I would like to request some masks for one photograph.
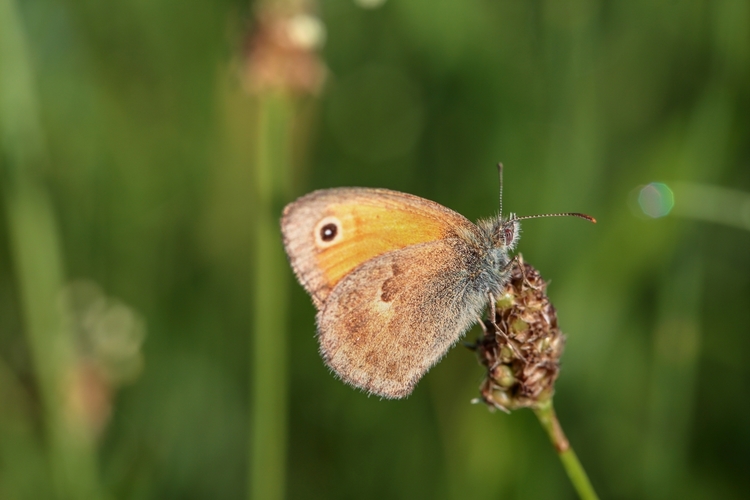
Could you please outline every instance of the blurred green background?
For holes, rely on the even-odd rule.
[[[331,0],[312,2],[175,1],[0,0],[0,498],[473,498],[574,499],[574,492],[532,411],[498,414],[472,403],[483,374],[472,353],[459,345],[402,401],[383,401],[347,387],[331,375],[318,356],[312,304],[285,264],[276,224],[283,204],[312,189],[348,185],[394,188],[434,200],[474,220],[497,211],[496,162],[505,162],[505,209],[522,214],[580,210],[598,218],[596,227],[571,218],[526,221],[519,249],[546,279],[568,342],[555,400],[559,418],[599,494],[605,498],[744,498],[750,488],[750,155],[750,2],[742,0],[666,1],[539,1]]]

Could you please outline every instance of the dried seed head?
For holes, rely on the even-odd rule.
[[[535,408],[549,400],[554,392],[554,383],[559,373],[559,361],[564,345],[564,337],[557,325],[556,313],[546,294],[546,283],[535,268],[524,262],[520,254],[512,266],[511,278],[496,303],[496,315],[494,319],[485,321],[486,333],[477,343],[476,350],[480,361],[487,369],[487,375],[480,388],[482,400],[491,407],[507,411],[524,407]]]

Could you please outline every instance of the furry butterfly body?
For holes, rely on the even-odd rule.
[[[461,215],[434,202],[408,194],[383,189],[339,188],[317,191],[306,195],[285,207],[281,222],[285,248],[297,278],[310,295],[317,309],[317,327],[321,353],[327,365],[345,382],[382,397],[399,398],[409,395],[418,381],[461,337],[479,318],[490,297],[499,293],[508,279],[509,253],[517,243],[520,227],[518,220],[512,214],[504,220],[501,216],[474,224]]]

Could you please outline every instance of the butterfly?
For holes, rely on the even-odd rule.
[[[330,369],[346,383],[385,398],[402,398],[410,394],[419,380],[463,335],[479,318],[486,306],[494,303],[509,278],[512,252],[518,243],[521,219],[551,216],[576,216],[595,222],[592,217],[577,212],[520,217],[512,214],[502,217],[502,167],[500,163],[500,211],[497,216],[474,224],[463,216],[435,202],[412,195],[386,189],[362,188],[338,188],[313,191],[284,207],[281,223],[284,246],[292,268],[300,283],[310,295],[317,310],[317,333],[322,357]]]

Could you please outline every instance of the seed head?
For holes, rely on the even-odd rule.
[[[536,269],[525,263],[519,254],[512,267],[511,277],[501,296],[497,298],[495,317],[485,321],[485,335],[477,342],[476,350],[480,363],[487,368],[487,375],[480,388],[482,400],[490,407],[508,411],[524,407],[536,408],[550,400],[554,392],[554,384],[559,372],[559,361],[563,351],[565,339],[557,324],[556,312],[546,293],[547,284]]]
[[[326,69],[317,51],[324,42],[325,36],[325,28],[319,18],[306,11],[302,4],[292,3],[287,9],[264,7],[257,13],[255,26],[247,40],[243,83],[251,93],[275,91],[284,91],[296,94],[316,94],[321,90],[326,74]]]

